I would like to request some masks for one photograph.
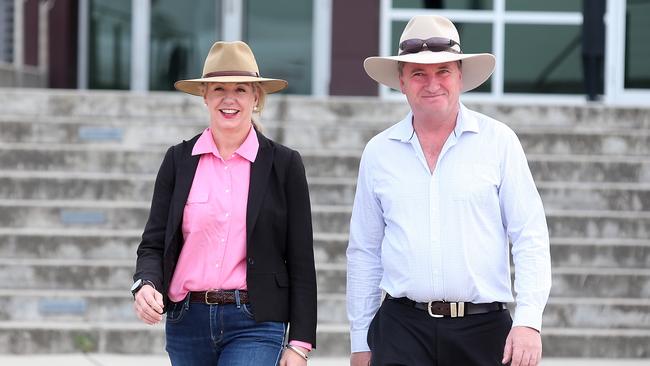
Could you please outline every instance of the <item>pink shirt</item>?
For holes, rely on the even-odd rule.
[[[204,291],[214,289],[232,290],[236,289],[247,290],[246,277],[246,211],[250,177],[250,168],[258,153],[259,144],[255,130],[251,127],[248,135],[240,147],[230,156],[224,159],[219,153],[212,136],[210,128],[205,129],[193,148],[192,155],[201,155],[185,207],[183,217],[182,228],[184,243],[170,285],[168,293],[170,299],[175,302],[183,300],[189,291]],[[312,344],[291,339],[291,344],[311,350]]]
[[[190,192],[185,206],[182,225],[184,244],[169,289],[169,298],[176,302],[181,300],[191,291],[247,289],[246,278],[246,212],[250,175],[251,162],[255,160],[259,146],[255,130],[252,128],[241,146],[229,157],[220,157],[209,127],[201,135],[193,148],[192,155],[201,155]]]

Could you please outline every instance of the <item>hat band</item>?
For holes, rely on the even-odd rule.
[[[203,74],[203,78],[215,77],[224,76],[243,76],[256,77],[260,77],[258,72],[236,71],[220,71],[216,72],[211,72],[204,75]]]

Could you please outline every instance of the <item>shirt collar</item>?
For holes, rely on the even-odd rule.
[[[459,102],[459,111],[454,132],[455,136],[459,136],[464,132],[470,132],[479,133],[479,126],[476,117],[470,113],[468,109],[463,104]],[[398,140],[402,142],[409,142],[415,134],[412,122],[412,112],[409,112],[405,118],[396,124],[389,134],[388,139]]]
[[[245,140],[235,152],[237,154],[249,161],[254,163],[259,147],[259,142],[255,130],[252,125]],[[214,142],[210,128],[206,128],[197,141],[192,151],[192,155],[199,155],[208,153],[212,153],[215,157],[221,157]]]

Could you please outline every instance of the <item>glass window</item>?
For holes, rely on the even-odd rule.
[[[244,20],[245,36],[255,55],[262,76],[284,79],[288,81],[289,85],[285,92],[295,94],[311,94],[312,52],[312,9],[313,5],[312,1],[278,0],[271,1],[261,0],[249,0],[245,11]]]
[[[462,51],[465,53],[492,53],[492,25],[481,23],[454,23],[457,28],[461,42]],[[402,21],[394,21],[392,24],[391,51],[391,55],[397,55],[400,36],[407,23]],[[491,88],[491,78],[480,86],[471,91],[490,92]]]
[[[129,89],[130,83],[131,15],[131,0],[92,0],[88,3],[90,7],[89,28],[89,44],[88,87],[94,89]]]
[[[13,62],[13,1],[7,0],[0,0],[0,62],[10,63]]]
[[[393,0],[393,8],[404,8],[427,9],[450,9],[491,10],[493,7],[493,0],[446,0],[448,1],[440,0]]]
[[[583,93],[581,59],[580,26],[548,25],[528,25],[510,24],[505,27],[505,53],[504,92],[529,93],[567,93],[574,94]]]
[[[546,0],[542,1],[536,0],[517,0],[515,1],[510,0],[506,1],[506,10],[519,11],[547,11],[570,12],[580,12],[582,9],[582,1],[590,1],[588,0]]]
[[[174,90],[173,83],[179,79],[196,78],[201,76],[204,60],[214,42],[220,38],[219,29],[217,22],[221,17],[219,13],[220,7],[212,0],[195,0],[190,7],[186,3],[173,0],[158,0],[152,2],[151,11],[150,76],[150,90]]]
[[[650,45],[647,38],[650,34],[650,1],[627,0],[627,12],[626,16],[627,22],[626,28],[625,53],[625,75],[624,88],[650,88],[650,54]]]

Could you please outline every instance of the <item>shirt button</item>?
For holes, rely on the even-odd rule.
[[[219,266],[218,262],[216,265],[215,263],[215,267],[218,268]]]
[[[219,240],[223,243],[224,241],[225,243],[225,239],[223,238]]]
[[[226,213],[225,216],[228,217],[230,216],[230,213]]]
[[[253,265],[255,262],[253,258],[252,257],[248,257],[248,263],[251,265]]]
[[[227,165],[223,168],[226,170],[228,170],[229,167]]]
[[[228,193],[230,192],[230,189],[225,189],[225,192]]]

